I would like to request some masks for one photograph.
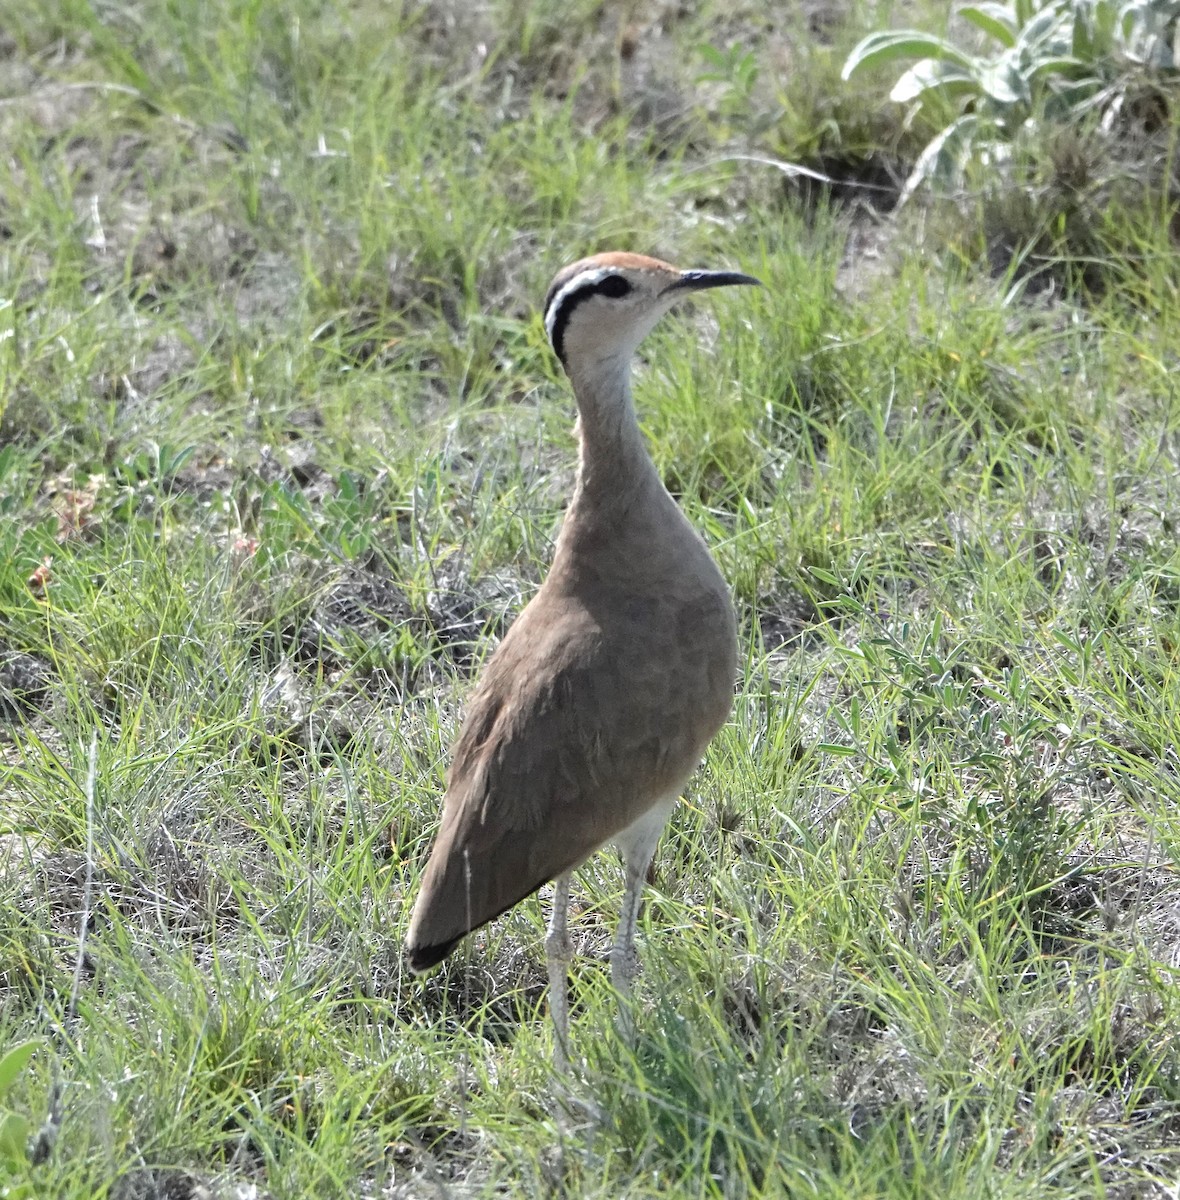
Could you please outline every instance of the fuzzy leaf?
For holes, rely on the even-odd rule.
[[[917,57],[949,60],[970,67],[970,58],[948,41],[917,30],[896,30],[873,33],[864,38],[850,53],[840,75],[846,82],[855,72],[900,59]]]
[[[998,41],[1006,48],[1010,48],[1016,44],[1017,28],[1013,12],[1008,6],[993,2],[987,2],[976,5],[969,5],[958,10],[958,15],[969,21],[986,34]]]
[[[980,73],[980,86],[988,96],[1002,106],[1028,102],[1030,98],[1028,83],[1021,75],[1010,52],[1007,52],[996,61],[987,65]]]
[[[915,64],[899,78],[890,93],[890,99],[899,103],[906,103],[920,97],[928,91],[938,90],[946,94],[961,94],[966,91],[979,92],[979,81],[970,71],[955,63],[943,62],[928,58]]]
[[[1075,57],[1068,56],[1047,57],[1036,62],[1029,74],[1030,79],[1040,79],[1048,75],[1060,75],[1070,79],[1078,79],[1078,71],[1088,65]],[[1098,82],[1097,77],[1093,81]]]
[[[1063,14],[1056,5],[1050,5],[1033,15],[1021,28],[1014,48],[1023,56],[1034,56],[1039,53],[1068,54],[1072,49],[1072,34],[1066,28]]]
[[[899,203],[903,205],[920,186],[932,183],[947,187],[957,184],[962,172],[962,163],[975,140],[981,125],[980,117],[970,113],[960,117],[945,128],[925,147],[905,183]]]

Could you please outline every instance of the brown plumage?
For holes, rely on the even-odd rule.
[[[745,275],[683,271],[640,255],[613,253],[582,260],[558,273],[546,299],[546,327],[574,387],[579,409],[580,462],[577,481],[548,576],[488,662],[472,695],[450,768],[440,830],[422,881],[407,939],[409,965],[420,972],[443,960],[465,934],[491,920],[554,878],[564,899],[569,873],[608,841],[619,841],[627,861],[628,896],[612,963],[621,988],[634,972],[633,929],[639,886],[663,821],[731,707],[737,655],[735,619],[727,587],[701,538],[665,489],[648,454],[634,414],[629,387],[629,361],[640,340],[682,294],[700,288],[758,282]],[[564,1042],[565,905],[550,927],[550,976],[564,992],[552,1002]]]

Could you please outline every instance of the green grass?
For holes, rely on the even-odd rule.
[[[861,8],[767,19],[761,8],[511,4],[13,3],[0,40],[0,1047],[46,1039],[4,1101],[39,1126],[59,1098],[61,1130],[43,1162],[4,1161],[10,1187],[51,1197],[258,1196],[572,1195],[581,1196],[1168,1197],[1180,1170],[1180,1000],[1175,919],[1180,863],[1180,410],[1174,392],[1180,305],[1167,195],[1094,217],[1087,260],[1055,262],[1047,292],[915,207],[894,220],[782,191],[780,176],[733,153],[807,158],[905,153],[875,94],[839,92],[833,63],[889,13]],[[535,313],[551,273],[575,256],[613,246],[758,273],[768,287],[699,305],[652,335],[636,374],[638,403],[659,469],[711,543],[738,600],[745,653],[737,704],[663,839],[645,904],[637,1045],[619,1043],[605,957],[622,886],[610,853],[589,863],[575,883],[574,1083],[555,1081],[544,1005],[543,904],[525,902],[424,982],[404,971],[399,948],[468,685],[494,640],[543,577],[573,473],[572,401]]]

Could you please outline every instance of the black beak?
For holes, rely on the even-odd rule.
[[[762,286],[761,281],[752,276],[737,272],[701,270],[686,270],[681,273],[679,278],[664,289],[662,294],[683,291],[693,291],[726,286]]]

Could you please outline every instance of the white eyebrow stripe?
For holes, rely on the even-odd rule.
[[[597,267],[580,272],[564,285],[554,297],[545,315],[544,321],[547,334],[552,344],[556,319],[567,299],[576,292],[586,287],[594,287],[610,274],[614,273],[611,267]]]

